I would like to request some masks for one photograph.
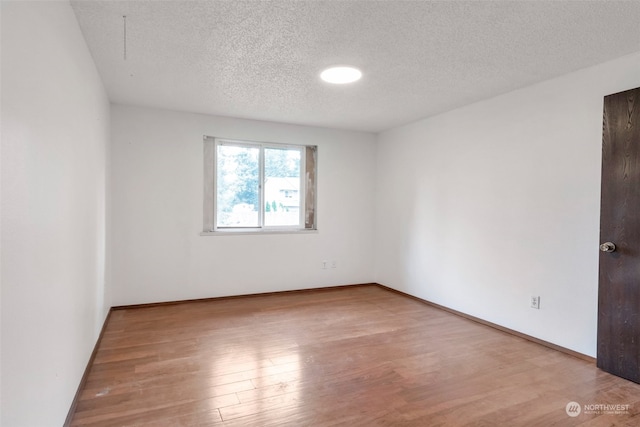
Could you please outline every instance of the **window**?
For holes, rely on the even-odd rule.
[[[223,231],[271,231],[316,230],[315,198],[317,146],[292,145],[232,140],[204,136],[204,233]]]

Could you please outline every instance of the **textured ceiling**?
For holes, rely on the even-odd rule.
[[[71,2],[112,102],[228,116],[377,132],[640,50],[640,1],[307,1],[84,1]],[[331,86],[318,79],[320,70],[335,63],[357,66],[365,73],[361,81],[351,85]],[[126,61],[123,56],[123,15],[127,15]]]

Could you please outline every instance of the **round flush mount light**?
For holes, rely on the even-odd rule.
[[[342,84],[351,83],[356,81],[360,79],[362,75],[361,71],[353,67],[343,66],[338,66],[325,69],[320,75],[321,79],[329,83],[338,84]]]

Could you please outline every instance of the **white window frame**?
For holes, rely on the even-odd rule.
[[[317,147],[313,146],[252,141],[204,136],[204,218],[202,235],[231,234],[293,233],[300,233],[316,232],[316,191],[317,181],[316,177],[317,163],[316,153]],[[258,227],[217,227],[217,147],[223,145],[259,148],[259,192]],[[265,225],[265,166],[264,151],[269,148],[276,149],[300,150],[299,221],[297,225],[283,225],[271,226]],[[307,150],[313,150],[313,172],[308,172],[306,166]],[[309,210],[306,205],[309,200],[311,204],[311,220],[309,220]],[[314,188],[309,189],[307,185],[309,181]],[[313,173],[312,179],[308,176]]]

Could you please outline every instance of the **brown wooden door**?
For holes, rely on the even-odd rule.
[[[640,383],[640,88],[631,90],[604,97],[600,237],[598,324],[597,366],[610,373]],[[607,241],[616,246],[607,245]]]

